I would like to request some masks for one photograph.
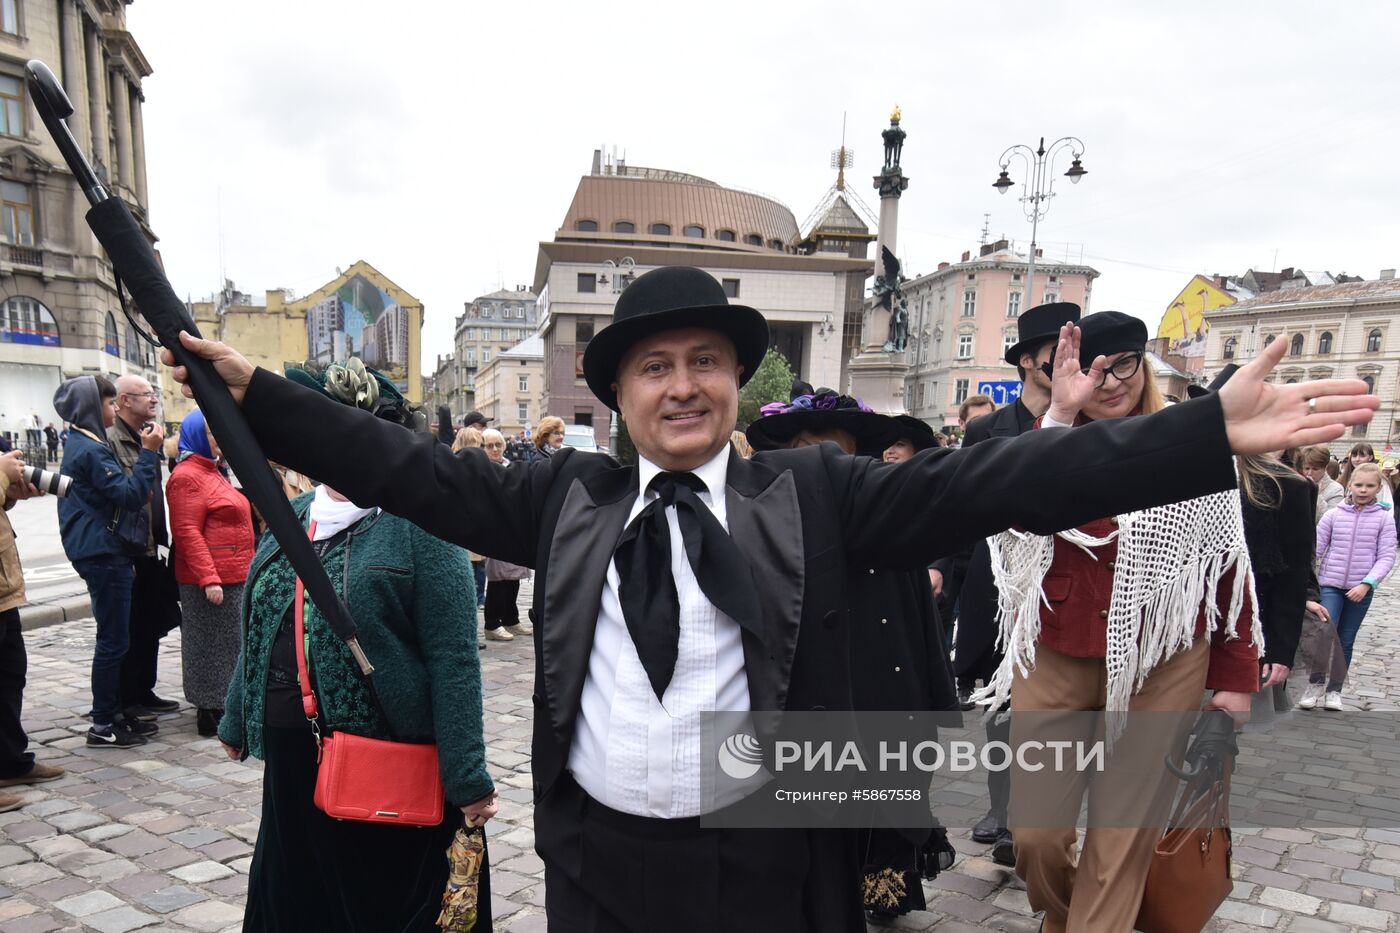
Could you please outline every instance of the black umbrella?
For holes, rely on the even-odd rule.
[[[179,340],[179,331],[202,336],[184,305],[175,294],[141,228],[121,199],[110,195],[84,157],[63,120],[73,113],[73,107],[52,71],[39,60],[27,63],[27,78],[36,109],[92,207],[86,215],[86,221],[111,258],[114,272],[129,290],[140,314],[148,321],[162,345],[172,351],[177,363],[187,368],[191,390],[226,457],[242,483],[244,492],[257,508],[313,600],[337,635],[343,639],[366,675],[374,671],[356,639],[356,629],[349,612],[334,589],[243,414],[211,363],[187,352]]]

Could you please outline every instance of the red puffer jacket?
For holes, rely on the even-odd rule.
[[[167,482],[166,491],[176,564],[175,573],[178,583],[202,586],[243,583],[246,579],[255,550],[251,513],[247,501],[222,475],[213,461],[196,455],[188,457],[177,465]]]

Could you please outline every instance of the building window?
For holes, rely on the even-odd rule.
[[[730,230],[720,230],[716,232],[716,238],[721,241],[728,242],[736,242],[736,235],[734,231]]]
[[[524,402],[518,402],[517,419],[522,425],[529,421],[529,408],[528,403]]]
[[[1271,343],[1275,340],[1277,335],[1273,334],[1270,334],[1265,337],[1263,346],[1265,348],[1269,347]]]
[[[1352,433],[1353,437],[1364,438],[1367,436],[1367,425],[1363,423],[1364,424],[1359,424],[1354,427]]]
[[[1299,356],[1303,354],[1304,346],[1304,335],[1300,333],[1293,335],[1290,345],[1290,355],[1295,356]]]
[[[1008,293],[1007,314],[1007,318],[1015,318],[1019,316],[1021,305],[1021,292],[1014,290]]]
[[[594,276],[590,273],[578,273],[577,278],[577,285],[579,294],[592,294],[597,292],[597,282]]]
[[[1376,378],[1372,375],[1367,375],[1362,377],[1362,381],[1366,386],[1366,394],[1375,394]]]
[[[705,230],[703,226],[697,225],[686,225],[683,230],[683,235],[687,237],[696,238],[703,238],[705,235]]]
[[[969,379],[957,379],[955,382],[955,393],[953,403],[955,405],[961,405],[967,398],[969,394]]]
[[[613,231],[620,233],[635,233],[636,227],[634,223],[629,221],[618,221],[613,224]]]
[[[744,241],[747,245],[759,246],[763,246],[763,239],[761,235],[757,234],[749,234],[745,236]]]
[[[965,276],[967,281],[972,282],[976,280],[976,273],[969,273]]]
[[[578,349],[586,347],[593,337],[594,329],[594,325],[591,319],[585,320],[580,320],[576,321],[575,328],[575,344]]]
[[[962,317],[973,317],[976,313],[976,293],[973,289],[968,289],[963,291]]]
[[[24,85],[19,79],[9,75],[0,75],[0,133],[12,136],[23,136],[25,129],[25,98]]]
[[[1328,355],[1332,350],[1333,336],[1331,332],[1324,332],[1319,336],[1318,349],[1318,355]]]
[[[957,353],[957,359],[970,359],[972,355],[973,338],[973,334],[961,334],[958,336]]]
[[[60,346],[59,331],[55,320],[49,309],[36,299],[21,296],[10,298],[0,305],[0,342],[51,347]]]
[[[482,347],[481,358],[483,366],[491,361],[491,347]]]
[[[726,298],[735,299],[740,298],[740,281],[735,278],[726,278],[721,281]]]
[[[528,375],[518,375],[518,392],[529,392],[529,379]]]
[[[470,347],[465,350],[465,361],[468,366],[475,366],[477,361],[476,356],[476,348]]]
[[[1367,339],[1366,352],[1373,353],[1381,352],[1382,332],[1379,328],[1370,330]]]
[[[650,234],[661,236],[670,236],[672,232],[671,225],[664,223],[652,223],[650,226]]]
[[[768,240],[768,247],[773,250],[780,251],[784,251],[784,245],[782,240],[776,238]]]
[[[577,220],[575,226],[576,231],[581,232],[597,232],[599,228],[597,222],[593,220]]]
[[[1059,296],[1057,292],[1045,291],[1043,301],[1048,304],[1054,303],[1059,301]]]
[[[1225,339],[1223,346],[1223,358],[1227,360],[1233,360],[1236,355],[1238,343],[1238,339],[1233,336]]]
[[[16,36],[19,34],[18,15],[19,0],[0,0],[0,32]]]
[[[29,186],[11,181],[0,181],[0,198],[3,202],[3,232],[6,241],[15,245],[32,246],[35,239],[34,218],[32,204],[32,191]]]
[[[111,312],[108,312],[105,319],[104,334],[104,349],[107,354],[120,358],[118,333],[114,317]]]
[[[143,362],[143,356],[142,347],[138,340],[137,334],[134,325],[128,320],[125,330],[126,349],[124,358],[129,362],[140,366]]]
[[[1003,356],[1013,346],[1017,343],[1017,333],[1005,333],[1003,339]]]
[[[593,413],[591,409],[584,411],[576,411],[573,424],[577,426],[593,427]]]

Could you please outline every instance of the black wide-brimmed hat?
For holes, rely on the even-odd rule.
[[[584,354],[583,369],[588,386],[598,399],[617,411],[617,399],[613,387],[621,359],[634,342],[659,332],[684,328],[705,328],[722,332],[733,341],[743,371],[738,382],[742,386],[755,373],[767,349],[769,338],[767,323],[760,312],[750,307],[728,303],[722,284],[709,273],[695,267],[673,266],[657,268],[642,275],[628,286],[616,303],[612,322],[592,337]]]
[[[834,429],[844,430],[855,438],[857,455],[879,457],[883,451],[901,437],[904,430],[894,418],[874,412],[860,399],[839,394],[828,388],[814,389],[798,379],[793,384],[789,403],[775,402],[763,407],[761,417],[749,425],[745,435],[756,452],[786,448],[793,437],[804,431],[819,432]]]
[[[1019,315],[1017,323],[1018,329],[1018,341],[1005,351],[1004,358],[1009,365],[1017,366],[1022,354],[1049,340],[1058,338],[1060,328],[1068,321],[1080,321],[1081,309],[1079,305],[1069,302],[1054,302],[1033,307]]]
[[[1188,385],[1186,391],[1189,398],[1194,399],[1219,391],[1240,368],[1238,364],[1232,363],[1226,365],[1208,386]]]
[[[917,452],[937,446],[937,442],[932,428],[925,422],[913,416],[905,414],[892,417],[898,426],[898,435],[895,440],[902,439],[908,440]]]

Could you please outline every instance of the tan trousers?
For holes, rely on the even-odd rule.
[[[1152,851],[1163,830],[1131,818],[1116,823],[1113,813],[1124,813],[1123,800],[1134,801],[1130,809],[1164,823],[1178,782],[1162,765],[1168,752],[1179,761],[1193,716],[1154,718],[1170,726],[1164,729],[1133,722],[1117,741],[1102,773],[1075,770],[1026,772],[1013,768],[1010,819],[1015,840],[1016,872],[1026,882],[1031,908],[1045,912],[1044,930],[1054,933],[1125,933],[1132,930],[1143,894]],[[1107,670],[1104,660],[1077,658],[1037,646],[1035,669],[1025,678],[1017,672],[1010,695],[1013,714],[1029,711],[1064,712],[1062,717],[1041,714],[1012,719],[1012,747],[1032,738],[1071,738],[1091,742],[1102,736],[1084,734],[1089,717],[1068,714],[1104,708]],[[1209,659],[1209,640],[1204,639],[1154,669],[1131,702],[1130,712],[1197,710],[1201,705]],[[1065,826],[1027,825],[1031,800],[1041,814],[1046,800],[1076,814],[1088,791],[1090,823],[1077,863],[1074,818]],[[1018,798],[1022,803],[1022,823],[1018,826]]]

